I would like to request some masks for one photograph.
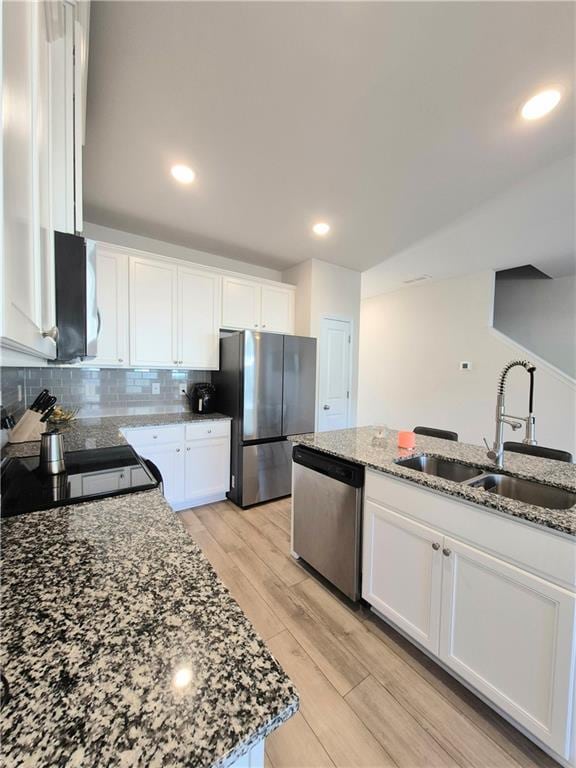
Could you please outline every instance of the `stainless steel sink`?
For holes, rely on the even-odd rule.
[[[486,491],[511,499],[549,509],[568,509],[576,504],[576,493],[561,488],[497,473],[487,473],[465,483],[471,487],[480,488]]]
[[[396,464],[400,466],[409,468],[442,478],[456,482],[463,482],[479,476],[485,471],[480,468],[430,455],[423,455],[402,459],[396,460]]]

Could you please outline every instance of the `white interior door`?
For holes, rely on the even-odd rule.
[[[351,362],[351,321],[331,318],[322,318],[319,348],[319,384],[318,413],[318,431],[325,431],[346,428],[349,424],[349,418]]]

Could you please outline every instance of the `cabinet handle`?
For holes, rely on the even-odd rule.
[[[432,545],[433,550],[437,551],[438,550],[440,549],[440,544],[437,542],[433,542]]]
[[[57,344],[59,337],[59,330],[57,326],[53,326],[53,327],[46,331],[42,332],[42,338],[48,338],[52,339]]]
[[[258,326],[258,324],[255,323],[254,326],[256,329]]]
[[[174,365],[176,365],[179,363],[177,362],[179,361],[175,360],[173,361]]]
[[[209,429],[207,431],[208,434],[210,434],[213,432],[211,431],[213,430]]]
[[[265,328],[266,328],[266,324],[262,324],[262,327]]]
[[[180,452],[180,450],[182,449],[178,448],[177,447],[176,452]]]
[[[158,435],[153,435],[153,437],[152,435],[153,439],[157,439]]]
[[[451,550],[448,548],[443,548],[442,552],[445,557],[449,557],[451,554]]]
[[[188,452],[191,451],[191,447],[187,447],[186,449]]]

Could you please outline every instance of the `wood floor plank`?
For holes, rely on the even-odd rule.
[[[360,768],[376,768],[396,765],[348,704],[338,693],[289,631],[283,631],[269,642],[270,649],[294,682],[301,694],[301,713],[336,766]]]
[[[429,682],[440,694],[454,705],[469,719],[509,754],[519,764],[526,768],[559,768],[556,762],[497,713],[390,626],[372,613],[364,616],[364,625],[403,660]]]
[[[237,550],[230,555],[233,560],[273,609],[283,623],[288,628],[342,696],[366,677],[370,672],[355,655],[348,651],[345,645],[325,626],[308,613],[291,590],[286,588],[275,575],[252,551],[246,548]]]
[[[205,530],[205,527],[199,518],[196,513],[199,508],[194,509],[187,509],[176,513],[176,515],[187,529],[188,530],[193,532],[199,530]]]
[[[238,511],[230,506],[220,504],[215,508],[223,521],[276,573],[287,586],[292,586],[307,577],[306,572],[294,562],[290,556],[279,549],[273,544],[251,524],[245,520]]]
[[[439,695],[435,688],[391,650],[372,633],[368,629],[348,634],[347,646],[362,659],[373,675],[424,729],[428,731],[457,762],[475,768],[518,768],[519,763],[465,716],[458,707]]]
[[[269,736],[266,741],[266,752],[270,757],[274,768],[302,768],[306,766],[310,768],[333,768],[334,764],[301,713],[299,712]]]
[[[363,621],[365,617],[365,610],[358,604],[354,604],[336,595],[316,579],[311,577],[292,588],[302,605],[321,622],[325,624],[333,633],[344,639],[348,634],[365,628]]]
[[[434,738],[414,720],[408,712],[371,675],[345,696],[347,702],[399,766],[409,766],[413,768],[457,768],[461,765],[437,743]]]
[[[238,534],[227,525],[220,515],[216,513],[213,505],[197,508],[196,514],[206,529],[210,532],[220,545],[226,552],[230,552],[242,545],[243,543]]]
[[[229,590],[255,628],[258,634],[266,641],[284,629],[284,625],[250,582],[238,568],[209,532],[205,530],[191,534],[193,539],[197,542],[225,585]]]

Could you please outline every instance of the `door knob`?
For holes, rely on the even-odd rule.
[[[329,410],[330,408],[330,406],[326,404],[323,407],[324,410]]]

